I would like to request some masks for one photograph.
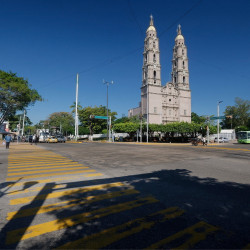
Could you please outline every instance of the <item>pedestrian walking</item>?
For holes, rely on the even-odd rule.
[[[36,144],[37,138],[36,134],[34,134],[32,138],[32,142]]]
[[[11,141],[11,137],[8,133],[5,137],[6,147],[6,149],[9,149],[9,146]]]
[[[204,138],[203,136],[202,143],[203,141],[203,146],[207,145],[206,140],[205,136]]]

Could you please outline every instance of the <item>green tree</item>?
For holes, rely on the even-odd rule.
[[[51,127],[55,127],[58,129],[61,127],[63,134],[67,134],[75,132],[74,131],[74,119],[71,113],[67,112],[55,112],[50,115],[48,119],[44,124],[46,127],[46,125]]]
[[[236,128],[240,126],[244,126],[249,128],[250,130],[249,124],[250,126],[250,100],[244,100],[238,97],[236,98],[235,99],[235,105],[233,106],[227,106],[224,113],[226,117],[222,122],[221,124],[223,128],[231,128]]]
[[[107,115],[107,111],[106,107],[101,105],[102,106],[96,107],[98,106],[90,107],[86,107],[82,109],[79,109],[78,113],[80,122],[82,127],[87,127],[89,130],[90,135],[93,135],[93,133],[102,133],[103,130],[106,130],[107,126],[107,120],[97,119],[94,118],[94,119],[90,117],[91,115],[98,116],[105,116]],[[112,125],[113,123],[113,122],[116,118],[117,113],[115,112],[111,112],[111,110],[109,110],[109,114],[111,117]]]
[[[37,101],[42,101],[41,97],[35,89],[31,89],[31,86],[28,81],[21,77],[19,77],[14,73],[10,72],[8,73],[4,71],[0,70],[0,101],[1,99],[0,106],[0,126],[3,122],[3,121],[8,119],[16,113],[16,111],[24,109],[30,105],[32,105]]]
[[[192,112],[191,115],[191,121],[198,124],[204,123],[206,119],[204,116],[200,116],[194,112]]]
[[[136,133],[137,129],[138,131],[140,126],[139,123],[127,122],[125,123],[118,123],[113,126],[114,131],[118,133],[128,133],[131,138],[133,138],[135,133]]]
[[[130,118],[126,117],[121,117],[123,118],[119,118],[114,121],[114,124],[121,123],[125,123],[130,121]]]

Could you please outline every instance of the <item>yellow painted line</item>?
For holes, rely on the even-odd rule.
[[[47,161],[33,161],[29,163],[20,162],[17,164],[9,164],[8,162],[9,167],[13,167],[14,169],[14,167],[25,166],[36,166],[45,165],[60,164],[78,163],[79,162],[69,161],[53,161],[49,160]]]
[[[47,189],[51,189],[51,187],[47,186],[47,188],[43,187],[29,188],[22,190],[18,190],[12,191],[8,193],[7,194],[11,196],[12,195],[17,195],[33,192],[37,192],[43,189],[45,190]],[[66,187],[67,183],[65,184],[58,184],[53,187],[53,190]],[[87,175],[84,177],[100,176],[104,174],[97,173],[95,174],[91,174],[91,176]],[[47,182],[48,184],[50,183],[48,182]],[[52,182],[51,180],[50,182]]]
[[[89,177],[102,176],[104,174],[100,173],[95,173],[93,174],[86,174],[85,177]]]
[[[54,178],[39,180],[32,181],[36,184],[35,185],[37,184],[48,183],[52,182],[61,181],[65,180],[78,178],[82,176],[85,177],[91,177],[92,175],[95,176],[102,175],[104,174],[97,173],[93,174],[82,174],[75,176],[64,177]],[[23,182],[18,182],[10,185],[12,185],[12,187],[22,186],[25,186],[27,183],[27,181]]]
[[[12,173],[8,173],[7,176],[18,176],[22,175],[37,174],[41,173],[56,172],[64,171],[69,170],[76,170],[85,169],[89,167],[69,167],[71,168],[66,168],[58,169],[58,168],[50,170],[46,169],[47,170],[41,170],[35,171],[33,170],[21,172],[21,170],[17,171],[19,172]]]
[[[167,220],[173,219],[182,215],[185,211],[176,207],[172,207],[157,212],[149,215],[149,216],[129,221],[121,225],[111,228],[104,230],[99,233],[88,236],[72,242],[67,243],[57,248],[60,249],[98,249],[105,248],[109,245],[117,241],[134,234],[140,232],[145,229],[149,230],[151,228],[156,224],[165,222]]]
[[[68,165],[55,165],[51,166],[37,167],[23,167],[11,169],[8,168],[8,172],[12,172],[21,171],[25,170],[26,171],[42,169],[46,169],[61,168],[65,168],[73,166],[82,166],[82,168],[90,168],[85,166],[84,166],[81,164],[70,164]]]
[[[173,249],[191,249],[199,242],[206,239],[207,235],[208,235],[220,229],[203,221],[201,221],[196,224],[179,232],[164,239],[158,242],[151,245],[151,246],[147,247],[147,249],[151,249],[168,248],[167,244],[177,240],[180,239],[180,243],[182,238],[185,240],[182,244],[176,247],[173,247]]]
[[[13,155],[11,155],[8,157],[10,161],[14,163],[18,163],[20,161],[31,161],[36,159],[43,160],[51,159],[52,160],[63,159],[67,159],[69,158],[59,155],[53,155],[55,156],[51,155],[51,156],[40,154],[35,155],[31,155],[27,153],[24,157],[17,156],[13,157]]]
[[[48,222],[40,224],[27,227],[14,230],[7,232],[6,243],[7,245],[11,244],[27,239],[42,235],[51,232],[63,229],[72,227],[79,224],[87,222],[94,219],[98,219],[102,217],[107,216],[111,214],[118,213],[125,211],[148,204],[157,202],[159,201],[152,197],[147,197],[131,201],[103,208],[75,215],[61,219],[55,220]]]
[[[83,198],[79,199],[69,200],[40,207],[35,207],[27,209],[21,210],[22,211],[9,212],[7,216],[7,220],[10,220],[33,215],[51,212],[54,211],[61,209],[68,209],[68,208],[81,205],[94,202],[113,198],[128,195],[137,194],[140,192],[134,189],[128,189],[126,190],[118,191],[94,196],[90,196],[86,197],[83,201]]]
[[[31,159],[29,158],[28,160],[27,158],[24,160],[19,160],[13,161],[12,159],[12,161],[8,159],[8,162],[12,165],[17,165],[21,163],[23,164],[23,163],[27,164],[31,163],[31,164],[35,162],[45,162],[43,163],[54,161],[52,162],[57,162],[57,161],[61,162],[68,161],[74,161],[67,158],[60,158],[62,157],[54,158],[47,158],[46,156],[46,159],[42,159],[35,157],[37,158]]]
[[[124,184],[120,182],[118,182],[114,183],[104,184],[92,186],[84,188],[77,188],[65,191],[56,192],[47,194],[43,194],[35,196],[31,196],[27,197],[12,199],[10,201],[10,205],[24,204],[27,203],[37,200],[41,200],[61,197],[64,196],[68,196],[77,194],[84,193],[95,190],[100,190],[109,188],[114,187],[119,187],[124,186]]]
[[[8,157],[9,162],[13,164],[18,164],[20,162],[31,162],[35,160],[40,161],[46,161],[50,160],[57,161],[61,160],[61,161],[69,159],[70,158],[63,157],[61,156],[53,157],[44,156],[40,157],[36,156],[33,157],[27,156],[24,158],[16,158],[14,159],[10,157]]]
[[[44,177],[60,175],[77,174],[87,172],[94,172],[97,170],[83,170],[79,171],[71,171],[55,173],[45,174],[36,175],[26,176],[22,176],[22,179],[27,179],[40,178]],[[6,181],[15,181],[19,180],[20,176],[18,177],[12,177],[6,178]]]
[[[211,149],[209,148],[214,149],[222,149],[226,150],[239,151],[246,151],[250,152],[250,150],[248,149],[235,148],[231,148],[217,147],[212,147],[214,146],[208,148]]]

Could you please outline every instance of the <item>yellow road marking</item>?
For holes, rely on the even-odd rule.
[[[83,176],[88,177],[102,176],[104,174],[100,173],[96,173],[92,174],[87,174]]]
[[[13,191],[8,193],[8,195],[18,195],[32,192],[36,192],[42,190],[51,189],[52,186],[54,191],[54,189],[58,189],[65,188],[67,184],[62,184],[52,185],[54,186],[50,185],[49,184],[48,182],[46,187],[44,187],[28,188],[24,190],[21,190],[17,191],[19,190]]]
[[[59,164],[72,164],[76,163],[79,164],[78,162],[68,161],[49,161],[43,162],[37,161],[33,161],[33,162],[28,164],[26,163],[13,164],[8,164],[9,168],[25,167],[34,166],[48,165]]]
[[[75,165],[70,164],[68,165],[55,165],[51,166],[39,167],[22,167],[13,169],[9,169],[8,167],[8,172],[12,172],[24,170],[28,171],[31,170],[45,169],[56,168],[66,168],[72,166],[82,166],[82,168],[90,168],[85,166],[84,166],[81,164],[73,164]]]
[[[138,207],[148,204],[157,202],[159,201],[152,197],[147,197],[145,198],[141,198],[137,200],[127,202],[99,209],[89,212],[87,212],[56,220],[36,225],[30,226],[27,228],[22,228],[14,230],[7,232],[6,245],[15,243],[19,241],[38,236],[51,232],[71,227],[77,225],[81,223],[85,223],[91,220],[100,218],[111,214],[118,213]]]
[[[97,170],[83,170],[79,171],[65,172],[55,173],[45,174],[35,175],[27,176],[23,176],[22,179],[28,179],[39,178],[51,176],[61,175],[76,174],[87,172],[94,172]],[[20,177],[10,177],[5,179],[7,180],[5,181],[15,181],[19,180]]]
[[[40,160],[36,158],[35,158],[31,160],[19,160],[14,162],[9,160],[8,161],[10,165],[14,166],[18,165],[23,164],[27,165],[36,163],[37,162],[45,163],[56,162],[75,162],[72,160],[66,159],[56,158],[58,159],[54,159],[50,158],[52,159],[47,158],[46,160]]]
[[[81,197],[81,199],[77,199],[69,200],[61,202],[43,206],[39,208],[35,207],[19,211],[11,212],[9,212],[7,216],[7,220],[10,220],[28,216],[39,214],[46,213],[61,209],[65,209],[76,206],[103,200],[122,196],[126,195],[137,194],[140,192],[134,189],[128,189],[126,190],[119,191],[103,194],[102,195],[90,196],[86,197],[84,201]],[[66,204],[68,205],[63,205]]]
[[[62,177],[58,178],[54,178],[39,180],[35,180],[35,185],[38,184],[44,183],[48,183],[52,182],[61,181],[65,180],[78,178],[82,176],[85,177],[89,177],[102,175],[104,174],[99,173],[96,173],[92,174],[81,174],[76,176]],[[19,182],[11,184],[12,187],[23,186],[21,185],[25,186],[27,183],[26,181],[24,182]]]
[[[167,220],[173,219],[180,216],[185,212],[177,207],[172,207],[164,210],[159,211],[148,216],[143,218],[139,218],[134,220],[129,221],[121,225],[108,229],[104,230],[99,233],[94,234],[80,239],[72,242],[67,243],[57,248],[60,249],[80,249],[78,248],[87,249],[99,249],[104,248],[113,243],[124,238],[134,234],[140,232],[145,229],[149,229],[159,222],[161,223]],[[155,219],[156,216],[160,218]]]
[[[48,156],[41,153],[40,153],[36,155],[31,155],[27,153],[24,157],[17,156],[11,155],[9,157],[10,161],[14,163],[18,163],[20,161],[27,161],[29,162],[34,160],[38,160],[38,159],[42,161],[45,161],[49,159],[54,160],[60,160],[67,159],[69,158],[59,155],[54,155]]]
[[[181,245],[172,248],[176,249],[191,249],[199,242],[206,239],[207,235],[215,231],[219,230],[220,229],[203,221],[201,221],[196,224],[183,230],[160,241],[151,245],[146,249],[150,249],[169,248],[165,245],[167,244],[181,238],[185,239],[185,243],[184,241]]]
[[[226,150],[239,151],[250,151],[249,149],[234,148],[229,148],[219,147],[215,147],[214,148],[213,146],[208,148],[211,149],[209,148],[214,149],[222,149]]]
[[[10,205],[14,205],[27,203],[31,202],[35,200],[41,200],[53,198],[57,198],[63,196],[68,196],[74,194],[74,195],[77,194],[83,193],[94,190],[99,190],[113,187],[117,187],[124,186],[124,184],[120,182],[118,182],[114,183],[104,184],[92,186],[84,188],[77,188],[65,191],[56,192],[47,194],[43,194],[36,196],[32,196],[20,198],[18,198],[10,200]]]
[[[20,169],[18,172],[12,173],[8,173],[7,176],[12,176],[34,174],[44,173],[51,172],[58,172],[68,170],[76,170],[85,169],[89,167],[83,167],[79,166],[80,167],[61,168],[63,169],[58,168],[54,169],[47,170],[49,169],[35,171],[33,170],[27,171],[27,170],[23,172]]]

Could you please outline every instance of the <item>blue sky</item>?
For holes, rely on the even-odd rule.
[[[127,114],[128,109],[137,107],[140,100],[140,93],[142,70],[142,59],[143,47],[146,29],[149,25],[150,15],[154,15],[154,21],[160,41],[162,85],[170,80],[172,52],[177,26],[180,22],[188,51],[190,78],[190,85],[192,93],[192,111],[202,115],[216,115],[217,101],[222,99],[221,112],[229,105],[234,105],[235,96],[248,100],[250,96],[250,0],[181,0],[177,1],[171,0],[73,0],[41,0],[32,1],[24,0],[0,0],[0,69],[14,72],[27,79],[32,86],[41,94],[44,100],[29,108],[28,115],[33,123],[46,119],[52,112],[70,111],[69,107],[75,100],[76,75],[79,71],[79,101],[82,106],[106,105],[106,87],[103,83],[103,79],[115,82],[109,89],[109,107],[118,113],[118,117]]]

